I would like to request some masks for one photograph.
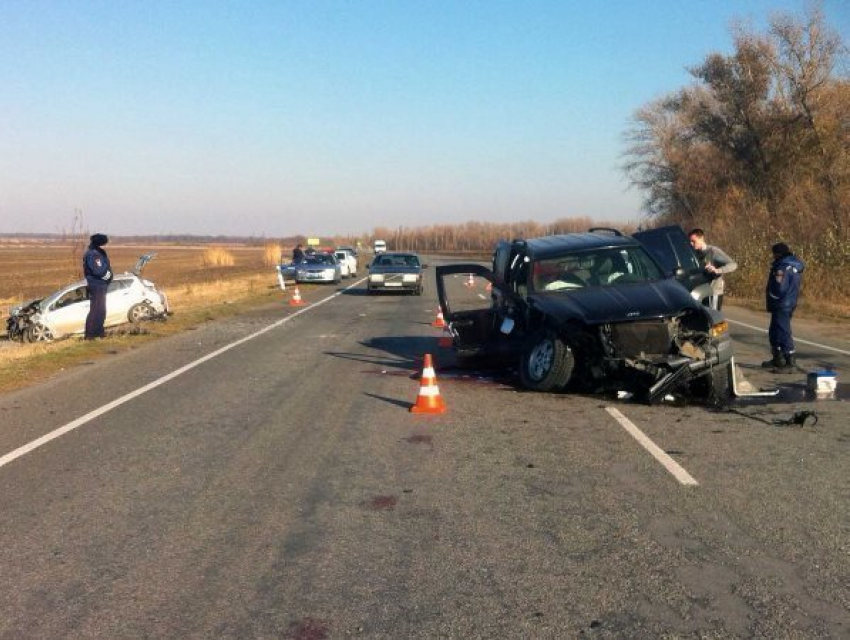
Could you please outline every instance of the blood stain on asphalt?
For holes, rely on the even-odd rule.
[[[372,510],[393,510],[397,503],[397,496],[385,495],[383,496],[376,496],[370,501],[369,506]]]
[[[322,640],[328,638],[328,632],[326,624],[321,621],[308,617],[293,623],[290,627],[290,637],[296,640]]]
[[[433,445],[433,437],[430,435],[421,434],[417,434],[409,437],[404,440],[412,444],[424,444]]]

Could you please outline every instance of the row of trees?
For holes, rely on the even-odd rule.
[[[703,227],[742,264],[741,283],[762,279],[766,247],[780,239],[787,242],[814,267],[812,275],[822,274],[826,286],[846,300],[850,297],[850,278],[829,277],[850,267],[850,84],[847,73],[847,50],[838,33],[828,27],[821,11],[815,8],[802,17],[780,15],[773,18],[764,34],[737,27],[733,32],[735,49],[728,55],[713,53],[689,70],[695,83],[638,109],[626,136],[625,169],[632,183],[645,194],[645,212],[653,222]]]
[[[400,226],[396,228],[378,227],[373,230],[373,239],[385,239],[390,247],[423,252],[491,252],[499,240],[508,239],[537,237],[547,235],[586,231],[593,226],[617,227],[626,232],[632,230],[632,225],[624,225],[620,223],[597,223],[587,217],[577,217],[559,219],[550,223],[543,223],[529,220],[510,223],[470,222],[453,225],[437,225],[413,228]]]

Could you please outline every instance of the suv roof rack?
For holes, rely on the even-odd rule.
[[[610,235],[619,236],[623,236],[622,232],[614,228],[602,227],[592,227],[589,229],[589,233],[605,233]]]

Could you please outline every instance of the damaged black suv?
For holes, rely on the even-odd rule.
[[[610,229],[595,229],[587,232],[499,243],[494,253],[492,270],[474,263],[437,266],[436,277],[440,304],[451,333],[459,361],[516,366],[523,387],[540,391],[572,390],[592,392],[626,390],[651,403],[671,393],[681,392],[713,402],[730,397],[730,362],[733,352],[727,324],[720,313],[697,302],[696,283],[681,266],[681,256],[691,251],[684,234],[644,232],[631,237]],[[469,274],[489,280],[490,297],[471,294]]]

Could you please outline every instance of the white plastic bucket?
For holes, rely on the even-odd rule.
[[[835,372],[826,370],[821,370],[808,373],[807,378],[807,391],[818,398],[829,398],[834,397],[837,386],[837,377]]]

